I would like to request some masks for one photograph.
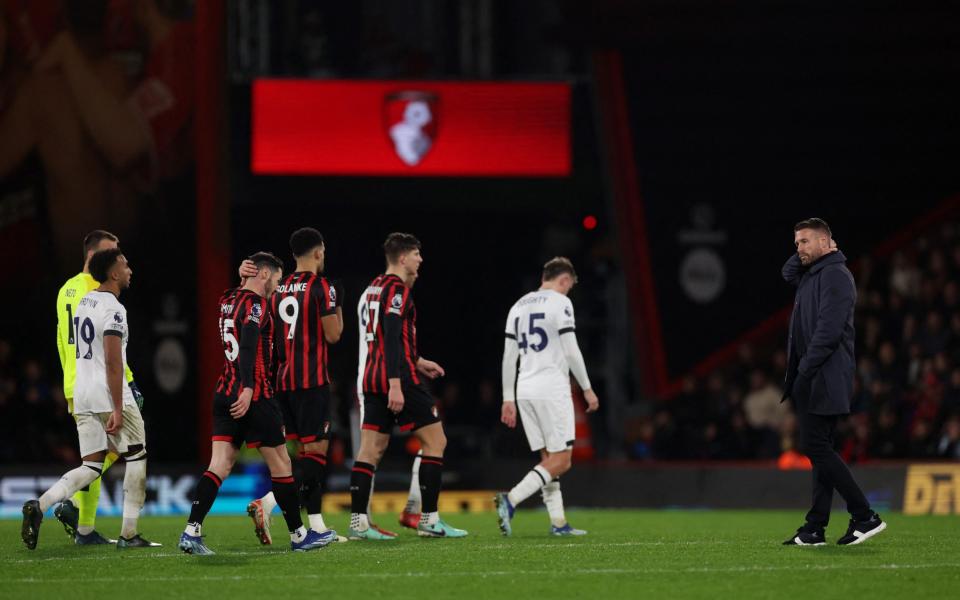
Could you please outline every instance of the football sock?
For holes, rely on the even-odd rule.
[[[373,479],[376,467],[369,463],[357,461],[352,468],[350,484],[351,498],[351,512],[354,514],[366,514],[369,506]]]
[[[73,495],[72,500],[79,512],[78,525],[78,532],[83,535],[86,535],[93,532],[95,527],[95,522],[101,487],[102,478],[98,477],[87,486],[79,490]],[[114,463],[118,459],[118,455],[112,452],[108,452],[104,460],[101,474],[106,472]]]
[[[292,475],[278,477],[271,478],[274,495],[286,522],[289,532],[295,532],[303,526],[302,519],[300,513],[300,507],[296,483]]]
[[[205,471],[196,484],[194,491],[194,498],[188,520],[188,524],[193,524],[198,526],[198,530],[217,497],[222,481],[219,476],[210,471]]]
[[[367,499],[367,504],[365,514],[369,515],[372,514],[372,499],[374,491],[375,485],[375,474],[371,479],[370,484],[370,488]]]
[[[443,457],[422,456],[419,471],[419,476],[422,500],[421,505],[422,513],[428,513],[437,512],[438,508],[438,500],[440,491],[443,465]]]
[[[146,497],[146,453],[142,452],[139,458],[127,458],[123,486],[124,493],[123,508],[123,518],[121,532],[121,536],[128,539],[136,535],[139,516]]]
[[[422,508],[422,499],[420,486],[419,473],[422,455],[422,450],[418,452],[413,462],[411,477],[411,482],[409,490],[408,499],[404,511],[412,514],[420,513]]]
[[[426,511],[421,513],[419,524],[424,525],[432,525],[436,524],[439,520],[439,514],[437,511],[427,512]]]
[[[369,525],[368,516],[363,513],[352,513],[351,515],[350,528],[356,531],[365,531],[369,529]]]
[[[103,462],[84,461],[82,466],[72,470],[65,474],[39,498],[40,509],[43,513],[52,506],[64,500],[81,488],[86,486],[99,477],[102,471]]]
[[[541,492],[543,500],[548,512],[552,525],[556,527],[563,527],[567,522],[565,516],[562,496],[559,479],[554,479],[542,488]]]
[[[308,520],[310,528],[318,532],[322,532],[329,528],[325,524],[322,514],[317,513],[315,514],[308,514]]]
[[[306,535],[306,528],[302,525],[296,529],[290,532],[290,537],[291,541],[297,543],[302,542]]]
[[[516,506],[534,494],[552,480],[550,473],[540,465],[536,465],[508,494],[508,499],[513,506]]]
[[[263,510],[265,515],[269,515],[273,511],[277,504],[275,497],[272,491],[270,491],[260,499],[262,504]]]
[[[327,460],[325,454],[308,452],[301,455],[298,461],[302,474],[301,487],[303,491],[303,505],[309,515],[319,515],[322,511],[323,481],[326,469]]]

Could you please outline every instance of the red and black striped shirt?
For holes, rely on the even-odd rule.
[[[227,396],[237,396],[242,388],[239,358],[244,325],[252,324],[260,328],[253,368],[253,401],[273,397],[273,388],[270,377],[273,352],[274,323],[266,299],[252,291],[241,288],[233,288],[225,291],[220,300],[219,336],[223,347],[225,358],[223,370],[218,382],[216,391]]]
[[[388,378],[400,378],[404,385],[421,383],[415,366],[418,359],[416,332],[416,310],[410,290],[397,275],[385,274],[374,279],[364,292],[363,301],[364,305],[360,310],[367,346],[363,380],[363,392],[368,393],[388,393]],[[397,328],[385,327],[387,319],[392,319]],[[393,332],[393,339],[387,339],[387,328]],[[394,353],[388,361],[390,351]]]
[[[279,389],[284,391],[305,389],[322,386],[329,382],[328,365],[328,345],[323,333],[322,317],[336,314],[336,292],[326,279],[311,272],[294,272],[282,280],[271,299],[271,306],[277,329],[277,342],[282,351],[278,367],[277,381]]]

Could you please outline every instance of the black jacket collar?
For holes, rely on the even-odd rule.
[[[846,263],[847,260],[843,252],[838,250],[838,251],[827,254],[819,259],[809,267],[809,271],[811,274],[816,273],[823,269],[825,266],[833,264],[841,264]]]

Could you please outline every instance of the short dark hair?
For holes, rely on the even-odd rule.
[[[282,261],[272,253],[262,251],[254,254],[248,257],[248,260],[252,261],[258,270],[266,268],[273,272],[282,271],[283,267]]]
[[[324,245],[324,239],[321,233],[316,229],[309,227],[304,227],[293,232],[289,240],[289,245],[294,257],[301,257],[318,247]]]
[[[96,249],[100,242],[105,239],[116,242],[119,241],[117,236],[105,230],[93,230],[84,237],[83,244],[83,249],[84,259],[85,261],[89,252]]]
[[[383,246],[387,260],[391,263],[396,263],[402,254],[415,250],[421,249],[421,243],[416,237],[411,234],[398,232],[389,233]]]
[[[570,274],[575,281],[578,279],[572,263],[568,258],[559,256],[551,259],[543,266],[542,281],[550,281],[565,273]]]
[[[825,232],[828,237],[832,237],[832,232],[828,224],[823,219],[812,217],[801,221],[794,226],[794,233],[802,229],[811,229]]]
[[[124,254],[118,246],[117,248],[111,248],[98,251],[92,255],[89,265],[89,271],[92,277],[98,282],[103,283],[107,281],[110,271],[120,255]]]

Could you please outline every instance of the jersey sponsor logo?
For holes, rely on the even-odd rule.
[[[123,318],[121,314],[119,313],[114,313],[113,317],[115,322],[118,323],[123,323]]]
[[[438,132],[438,96],[434,93],[422,91],[401,91],[386,94],[383,107],[384,126],[393,144],[396,155],[409,167],[415,167],[422,161],[432,147]]]
[[[329,289],[329,299],[330,303],[335,305],[337,300],[337,297],[335,288],[331,286]]]
[[[572,311],[569,307],[564,307],[564,313],[567,317],[571,317],[573,316]]]
[[[262,309],[260,303],[255,303],[252,305],[251,312],[252,318],[259,320],[262,314]]]
[[[397,293],[392,297],[391,304],[392,308],[398,309],[402,307],[403,302],[403,298],[401,293]]]
[[[65,292],[65,296],[68,297],[74,297],[76,294],[76,290],[72,289],[67,289]]]

